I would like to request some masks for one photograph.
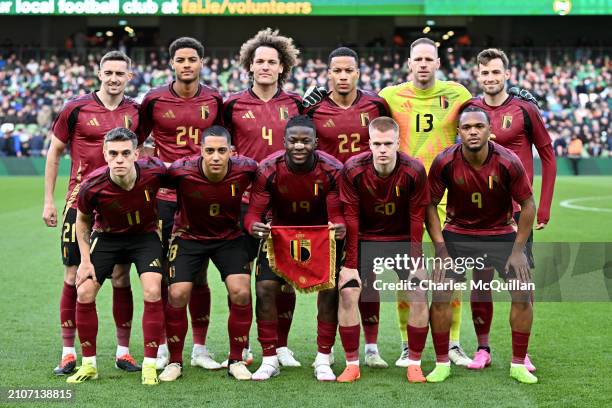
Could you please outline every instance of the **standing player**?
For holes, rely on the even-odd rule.
[[[67,102],[53,124],[52,129],[53,134],[47,156],[45,171],[45,193],[43,219],[48,227],[57,227],[57,212],[54,202],[54,194],[58,171],[59,161],[65,149],[69,145],[71,160],[71,173],[62,220],[61,248],[64,267],[64,282],[60,304],[60,319],[63,342],[62,361],[53,371],[57,376],[71,373],[76,368],[76,352],[74,345],[76,327],[75,312],[77,297],[75,282],[77,268],[81,260],[75,232],[76,212],[76,200],[84,177],[105,164],[102,147],[105,134],[114,128],[123,127],[136,130],[139,124],[137,103],[124,95],[125,87],[132,76],[131,69],[131,61],[124,53],[117,51],[110,51],[101,58],[98,75],[101,85],[100,89]],[[117,265],[113,278],[113,314],[115,321],[118,345],[116,355],[116,366],[127,371],[139,371],[139,367],[129,353],[129,342],[133,312],[133,302],[129,278],[129,267]]]
[[[144,309],[142,321],[144,348],[144,360],[142,366],[142,384],[155,385],[159,383],[155,366],[158,344],[163,326],[163,304],[161,300],[162,247],[159,239],[156,194],[166,174],[166,169],[162,162],[153,157],[138,161],[137,135],[126,128],[116,128],[107,133],[104,140],[104,157],[108,165],[97,170],[85,181],[78,195],[78,208],[76,226],[76,233],[82,259],[76,277],[77,292],[76,322],[83,355],[82,364],[78,371],[67,379],[67,383],[81,383],[87,380],[98,378],[96,362],[96,341],[98,329],[98,320],[95,301],[98,292],[105,279],[110,276],[116,264],[135,264],[143,287]]]
[[[155,154],[168,166],[176,160],[199,153],[202,130],[222,122],[222,100],[218,91],[200,83],[200,73],[202,68],[204,48],[200,42],[192,38],[183,37],[174,41],[169,48],[171,66],[175,73],[175,79],[172,83],[150,90],[145,96],[141,106],[143,136],[153,135],[155,146]],[[210,288],[200,274],[194,285],[189,306],[194,343],[191,364],[208,369],[217,369],[222,368],[212,357],[205,345],[206,335],[209,323],[210,307]],[[177,206],[175,190],[165,188],[160,190],[158,199],[162,229],[162,241],[164,245],[164,254],[167,254],[169,239]],[[158,369],[163,369],[168,361],[167,344],[161,344],[158,362]]]
[[[435,43],[427,38],[420,38],[411,43],[409,64],[413,77],[412,81],[385,88],[379,94],[388,102],[393,117],[400,125],[400,150],[421,161],[428,171],[435,156],[448,147],[455,143],[458,111],[462,104],[471,98],[469,91],[460,84],[450,81],[441,81],[436,79],[436,73],[440,66],[440,61]],[[453,300],[453,318],[449,356],[456,365],[467,366],[471,361],[460,346],[461,308],[460,292],[456,291]],[[406,301],[400,300],[398,304],[398,313],[403,344],[403,352],[395,365],[404,366],[408,365],[408,352],[406,334],[406,327],[408,310]],[[445,218],[446,200],[444,196],[439,206],[440,220]]]
[[[190,298],[194,279],[210,258],[216,265],[227,288],[230,307],[228,326],[230,350],[227,373],[240,380],[251,380],[251,375],[242,359],[242,352],[247,341],[252,320],[249,259],[246,244],[246,237],[239,226],[241,197],[254,178],[257,166],[254,160],[240,156],[231,156],[231,137],[226,129],[220,126],[212,126],[202,133],[201,156],[177,160],[169,169],[169,178],[176,188],[179,207],[173,229],[173,236],[169,252],[170,274],[169,303],[166,310],[166,326],[170,356],[170,363],[159,376],[161,381],[174,381],[182,375],[182,353],[187,327],[186,306]]]
[[[359,59],[357,53],[350,48],[342,47],[336,49],[329,54],[328,61],[328,76],[331,87],[331,92],[323,97],[322,101],[307,111],[307,115],[313,118],[317,130],[318,144],[318,149],[331,155],[344,162],[353,156],[368,150],[368,144],[369,138],[368,127],[371,121],[378,117],[390,115],[388,106],[384,99],[377,95],[357,88],[360,72],[358,66]],[[379,298],[366,301],[359,300],[359,306],[365,339],[365,364],[370,367],[383,368],[389,367],[380,356],[377,345],[380,310]]]
[[[341,197],[344,207],[347,230],[345,268],[356,269],[359,256],[358,249],[359,241],[395,242],[400,241],[409,241],[416,252],[410,255],[414,257],[421,255],[420,245],[422,241],[425,209],[429,203],[429,193],[426,173],[422,163],[399,151],[399,127],[395,121],[388,117],[380,117],[369,123],[369,137],[370,151],[364,152],[348,160],[345,164],[341,186]],[[410,363],[407,370],[407,377],[410,382],[425,382],[420,365],[420,358],[427,338],[429,318],[426,292],[417,289],[407,295],[410,302],[410,314],[408,322],[409,356]],[[370,270],[360,270],[361,277],[364,282],[371,280]],[[357,364],[353,369],[358,379],[359,369]],[[342,329],[342,315],[339,316],[340,324]],[[365,290],[373,283],[369,282]]]
[[[536,105],[509,94],[506,90],[506,83],[510,76],[509,61],[506,55],[502,50],[492,48],[481,51],[477,56],[478,70],[478,83],[484,93],[483,97],[475,98],[467,102],[465,106],[476,106],[487,112],[491,120],[491,129],[493,141],[511,150],[521,159],[531,183],[533,183],[534,172],[533,165],[533,147],[534,145],[542,161],[542,182],[540,202],[538,209],[536,230],[544,229],[549,220],[556,173],[555,156],[551,139],[545,127]],[[467,367],[473,369],[481,369],[490,364],[489,333],[493,315],[493,307],[490,290],[473,290],[471,303],[472,315],[478,341],[478,348],[472,363]],[[489,282],[493,277],[493,270],[479,271],[480,279]],[[517,222],[520,216],[520,207],[514,202],[514,217]],[[526,356],[525,364],[530,371],[535,371],[535,368]],[[533,236],[532,232],[529,237],[528,246],[529,253]]]
[[[314,124],[309,117],[303,115],[292,118],[288,121],[284,140],[285,150],[277,152],[260,164],[252,191],[248,212],[245,218],[245,227],[250,234],[259,239],[265,239],[270,231],[270,225],[261,221],[269,209],[272,214],[272,225],[320,225],[329,224],[335,231],[337,240],[343,238],[345,231],[338,186],[342,164],[332,156],[315,150],[317,142]],[[265,380],[280,373],[279,363],[276,351],[278,316],[276,304],[277,294],[285,281],[271,271],[264,253],[260,250],[256,288],[256,308],[258,335],[263,351],[262,365],[253,375],[253,380]],[[315,362],[315,376],[322,381],[334,381],[336,377],[330,367],[330,354],[335,338],[337,327],[337,290],[333,288],[318,293],[318,332],[317,336],[318,352]],[[346,350],[358,349],[359,329],[347,339],[350,333],[340,334]],[[355,347],[346,346],[346,341]]]
[[[488,141],[490,134],[490,121],[486,112],[476,107],[469,107],[460,114],[458,131],[462,142],[445,150],[434,160],[428,177],[431,191],[431,203],[427,211],[427,227],[433,242],[438,246],[444,244],[451,258],[471,258],[483,262],[485,267],[493,267],[508,284],[511,297],[510,323],[512,331],[512,360],[509,376],[523,383],[537,383],[537,378],[530,373],[524,365],[533,317],[530,286],[531,273],[525,249],[535,216],[535,205],[529,180],[520,159],[511,151],[497,144]],[[448,353],[450,318],[450,290],[435,293],[431,309],[432,334],[437,361],[436,368],[426,377],[429,382],[442,382],[451,374]],[[444,193],[448,189],[447,221],[442,233],[436,208]],[[518,232],[513,217],[513,200],[521,205],[522,211],[518,223]],[[434,275],[434,283],[441,283],[445,280],[443,271],[439,270]]]
[[[269,28],[258,32],[255,36],[244,43],[240,51],[240,64],[249,74],[253,84],[250,88],[232,95],[224,102],[224,122],[230,132],[237,153],[260,162],[269,155],[283,148],[283,137],[287,121],[302,112],[302,99],[296,94],[283,91],[282,86],[291,73],[292,68],[296,65],[299,52],[294,45],[292,39],[281,35]],[[295,292],[289,285],[285,285],[279,293],[277,300],[278,320],[278,335],[277,352],[280,364],[284,366],[301,366],[287,346],[288,336],[292,322],[296,299]],[[256,258],[259,241],[248,235],[250,259]],[[248,205],[248,191],[243,200],[243,217]],[[252,355],[248,349],[244,352],[247,363],[252,362]]]

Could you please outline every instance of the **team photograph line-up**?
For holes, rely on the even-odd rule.
[[[510,379],[525,384],[537,384],[535,363],[528,352],[533,316],[532,270],[531,231],[547,228],[556,177],[555,154],[534,97],[524,89],[507,89],[510,62],[502,49],[484,48],[476,57],[480,96],[474,96],[460,83],[435,79],[440,62],[438,46],[426,36],[411,43],[408,62],[413,80],[384,88],[379,94],[359,89],[359,55],[351,48],[339,47],[328,55],[328,87],[312,87],[303,97],[282,88],[300,53],[290,38],[272,29],[263,29],[240,47],[240,65],[250,76],[251,86],[223,100],[218,90],[200,83],[205,47],[190,36],[177,39],[168,47],[174,81],[150,90],[140,104],[123,94],[132,76],[130,59],[121,51],[108,51],[99,62],[100,89],[67,101],[52,125],[52,140],[46,158],[43,221],[49,227],[61,227],[61,253],[65,271],[60,306],[62,354],[54,373],[73,385],[105,377],[96,360],[98,325],[96,297],[105,280],[110,280],[117,343],[115,365],[122,370],[141,373],[142,385],[153,385],[180,380],[190,315],[193,343],[189,364],[208,370],[224,370],[236,380],[274,381],[286,368],[302,366],[287,342],[293,318],[316,320],[316,350],[312,345],[314,381],[353,383],[365,374],[360,364],[373,368],[388,368],[377,346],[380,300],[364,296],[372,271],[364,270],[362,242],[404,242],[411,257],[421,257],[424,235],[434,244],[436,257],[450,261],[450,267],[410,270],[410,278],[440,284],[467,279],[453,270],[452,260],[461,257],[486,258],[472,279],[491,281],[496,273],[506,282],[514,281],[509,312],[511,353],[507,366]],[[408,383],[442,383],[452,376],[451,363],[465,370],[486,371],[492,360],[489,336],[494,311],[490,293],[479,293],[470,304],[478,344],[473,354],[461,347],[461,292],[445,289],[428,292],[418,287],[397,293],[397,316],[381,317],[397,320],[403,347],[395,365],[404,368]],[[217,361],[205,344],[212,300],[208,280],[214,263],[226,288],[228,312],[225,361]],[[142,319],[143,361],[138,363],[129,352],[134,307],[129,275],[132,263],[138,273],[144,304]],[[64,209],[56,208],[54,198],[59,160],[68,147],[72,165]],[[317,315],[295,316],[296,291],[317,292]],[[539,205],[534,199],[533,147],[543,162]],[[435,368],[423,372],[421,358],[429,335],[435,352]],[[338,332],[345,361],[334,362],[333,346]],[[262,353],[259,367],[250,369],[257,353]],[[360,337],[363,331],[365,346],[360,357]],[[257,337],[249,335],[252,324]]]

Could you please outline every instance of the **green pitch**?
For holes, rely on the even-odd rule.
[[[111,307],[111,289],[108,283],[101,292],[97,301],[100,324],[98,342],[99,380],[73,387],[78,406],[163,406],[186,407],[200,405],[251,407],[310,406],[409,406],[500,406],[599,407],[609,405],[610,390],[609,379],[612,358],[610,352],[610,303],[538,303],[535,308],[535,321],[530,348],[532,359],[538,368],[539,384],[528,386],[516,383],[508,377],[511,348],[507,303],[496,303],[491,339],[493,354],[493,366],[479,373],[453,367],[451,379],[442,384],[407,384],[404,370],[392,365],[400,352],[395,306],[389,303],[382,304],[379,343],[382,356],[394,367],[384,370],[375,370],[362,367],[362,379],[355,384],[317,383],[310,367],[316,351],[315,295],[299,295],[289,344],[304,367],[283,370],[281,376],[264,383],[247,382],[239,383],[228,378],[224,371],[208,372],[187,366],[180,381],[155,387],[140,386],[140,373],[128,374],[114,369],[115,338]],[[41,220],[43,178],[0,177],[0,204],[0,274],[2,286],[0,345],[0,387],[25,387],[66,388],[65,378],[53,376],[51,372],[60,357],[61,343],[58,321],[58,306],[62,277],[59,243],[60,230],[46,228]],[[560,177],[557,181],[550,227],[535,234],[536,241],[611,241],[612,177]],[[226,296],[217,273],[212,269],[209,279],[213,293],[211,323],[207,343],[221,361],[228,349],[226,334]],[[140,322],[142,311],[140,285],[133,273],[132,284],[135,300],[134,328],[132,333],[131,352],[138,361],[142,360],[142,340]],[[470,320],[469,305],[464,303],[462,344],[470,355],[476,346]],[[423,359],[423,368],[426,375],[433,367],[434,355],[429,341]],[[254,323],[251,332],[252,345],[256,356],[253,371],[260,363],[260,352]],[[340,373],[344,366],[342,348],[337,337],[335,373]],[[185,349],[186,364],[191,350],[191,337],[189,332]],[[63,192],[57,192],[57,204],[61,212]],[[559,205],[567,199],[566,205],[582,208],[572,209]],[[60,179],[57,186],[66,186],[66,179]]]

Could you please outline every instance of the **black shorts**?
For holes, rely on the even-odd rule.
[[[101,286],[105,279],[111,276],[115,265],[118,264],[135,264],[139,276],[140,275],[147,272],[162,273],[162,246],[158,234],[154,232],[139,234],[112,234],[93,232],[91,239],[91,261],[94,266],[97,280]]]
[[[444,230],[442,231],[446,247],[452,259],[463,258],[470,258],[476,261],[483,263],[485,268],[492,267],[496,269],[500,277],[505,280],[517,278],[513,270],[505,271],[505,266],[508,259],[511,254],[516,237],[516,233],[511,233],[499,235],[467,235]],[[457,281],[465,281],[466,270],[461,273],[455,273],[449,270],[446,278],[451,278]]]
[[[264,242],[259,251],[256,268],[256,282],[260,281],[273,280],[286,284],[285,280],[272,271],[267,258],[267,244]],[[343,265],[345,257],[344,246],[344,240],[336,241],[336,254],[341,256],[336,256],[336,279],[342,265]]]
[[[253,261],[257,257],[259,249],[260,244],[260,240],[255,238],[247,232],[244,226],[244,219],[248,210],[248,204],[244,203],[241,203],[241,210],[240,225],[245,234],[245,242],[249,258],[249,262]]]
[[[163,254],[165,259],[167,255],[169,247],[169,242],[171,238],[172,228],[173,230],[174,217],[178,207],[176,202],[172,201],[162,200],[158,199],[158,208],[162,238]]]
[[[525,253],[527,257],[529,264],[530,268],[535,268],[535,262],[533,252],[533,229],[532,229],[528,238],[525,249]],[[520,216],[520,211],[513,213],[513,217],[516,223],[518,224]]]
[[[61,251],[63,264],[66,266],[77,266],[80,264],[81,260],[80,252],[76,238],[76,226],[75,228],[77,212],[76,208],[64,208],[63,217],[61,228]]]
[[[195,278],[202,270],[202,266],[211,259],[219,271],[224,282],[228,275],[237,274],[250,274],[248,254],[246,247],[246,240],[244,236],[239,237],[231,240],[214,240],[208,241],[192,240],[188,240],[177,237],[172,239],[168,255],[168,259],[170,263],[169,274],[169,284],[180,282],[193,282]]]

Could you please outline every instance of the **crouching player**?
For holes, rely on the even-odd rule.
[[[520,159],[510,150],[488,141],[490,134],[490,120],[485,111],[475,107],[469,107],[460,114],[458,130],[462,143],[446,149],[435,158],[429,173],[431,202],[427,210],[427,228],[440,256],[454,258],[471,258],[497,270],[499,274],[507,283],[511,299],[510,322],[512,333],[512,357],[510,376],[523,383],[536,383],[538,379],[526,369],[525,360],[533,317],[531,298],[531,273],[525,252],[525,248],[535,216],[535,205],[529,180]],[[428,382],[442,382],[451,374],[448,356],[449,329],[451,319],[450,292],[445,288],[434,293],[431,309],[431,327],[437,363],[435,369],[427,377]],[[447,220],[442,233],[436,207],[448,188]],[[436,269],[433,278],[435,284],[447,283],[451,280],[463,280],[463,276]],[[522,210],[518,223],[518,232],[512,216],[512,199],[520,204]]]
[[[358,241],[411,241],[411,255],[420,257],[425,209],[429,202],[429,193],[426,173],[423,165],[418,161],[399,151],[399,125],[390,117],[378,117],[369,124],[369,141],[370,151],[362,153],[348,160],[344,166],[341,188],[341,199],[344,205],[347,228],[347,244],[345,268],[351,270],[357,269],[358,249]],[[420,365],[420,358],[427,338],[429,317],[426,291],[416,289],[408,292],[410,311],[407,329],[409,354],[407,377],[409,382],[425,382]],[[352,369],[354,379],[359,377],[358,355],[356,366],[347,365],[347,377]],[[365,283],[373,279],[372,270],[361,270],[361,277]],[[364,292],[374,291],[370,282],[364,285]],[[420,270],[421,276],[415,271],[417,279],[425,279],[425,270]],[[342,330],[343,316],[339,312],[340,327]],[[344,310],[341,300],[340,311]],[[351,323],[357,321],[355,316]],[[361,253],[361,257],[368,255]]]
[[[154,385],[159,383],[155,367],[156,356],[164,317],[161,299],[162,247],[157,230],[158,220],[156,194],[166,175],[166,169],[162,162],[154,158],[138,160],[137,136],[127,128],[116,128],[107,133],[104,139],[103,150],[106,166],[94,171],[84,184],[79,194],[76,227],[76,232],[81,258],[76,277],[77,293],[76,322],[83,355],[81,368],[67,379],[67,383],[78,383],[98,378],[96,363],[96,340],[98,329],[98,320],[95,301],[97,294],[105,279],[110,277],[116,264],[135,264],[142,284],[144,303],[144,311],[142,321],[144,344],[144,360],[142,366],[142,384]]]
[[[251,375],[242,359],[242,353],[247,343],[252,317],[249,258],[245,236],[239,226],[242,195],[253,180],[258,166],[254,160],[241,156],[231,156],[231,136],[225,128],[215,125],[203,131],[201,142],[201,155],[175,161],[168,171],[169,181],[177,192],[178,211],[174,219],[173,236],[169,250],[169,301],[166,311],[166,330],[170,359],[170,363],[159,376],[161,381],[174,381],[182,375],[182,352],[188,327],[186,307],[190,300],[195,279],[210,258],[220,272],[227,289],[230,308],[228,322],[228,329],[230,349],[227,373],[239,380],[251,380]]]

